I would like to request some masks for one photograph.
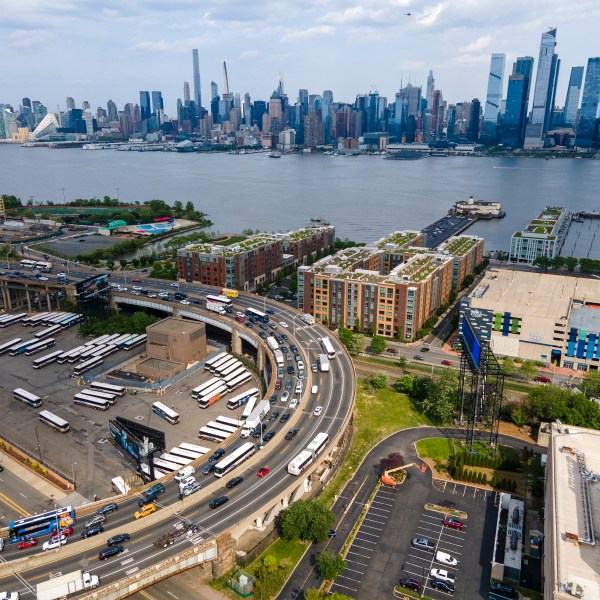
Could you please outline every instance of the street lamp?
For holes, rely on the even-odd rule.
[[[74,462],[72,464],[72,476],[73,486],[74,492],[76,489],[75,472],[75,468],[77,464],[78,463]]]

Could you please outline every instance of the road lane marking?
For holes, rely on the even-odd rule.
[[[31,514],[18,504],[10,499],[4,494],[0,492],[0,501],[8,507],[16,511],[20,516],[25,517],[31,516]]]

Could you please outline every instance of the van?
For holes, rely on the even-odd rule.
[[[313,385],[311,388],[311,394],[317,394],[318,392],[318,385]]]
[[[195,473],[195,470],[193,466],[188,465],[182,468],[175,477],[175,481],[181,482]]]

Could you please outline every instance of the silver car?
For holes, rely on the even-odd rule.
[[[99,514],[94,516],[90,519],[86,521],[84,525],[86,529],[94,525],[104,523],[106,520],[106,516],[103,514]]]

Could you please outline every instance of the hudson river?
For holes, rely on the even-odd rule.
[[[279,159],[269,159],[266,153],[245,155],[148,152],[86,151],[79,149],[22,148],[16,145],[0,144],[0,193],[17,195],[25,202],[32,196],[35,203],[50,201],[61,203],[65,199],[117,196],[124,202],[142,201],[159,198],[168,202],[192,200],[196,208],[207,213],[214,223],[214,230],[223,233],[236,233],[246,228],[281,231],[302,227],[311,217],[324,217],[334,223],[338,235],[363,242],[372,241],[394,230],[422,228],[445,214],[455,201],[469,198],[500,201],[508,216],[503,219],[476,223],[468,232],[486,237],[486,249],[509,249],[511,233],[522,227],[546,204],[565,206],[571,211],[600,210],[600,160],[578,159],[508,159],[461,157],[443,157],[409,161],[383,160],[382,156],[364,156],[348,157],[311,154],[286,155]],[[586,221],[585,229],[597,226]]]

